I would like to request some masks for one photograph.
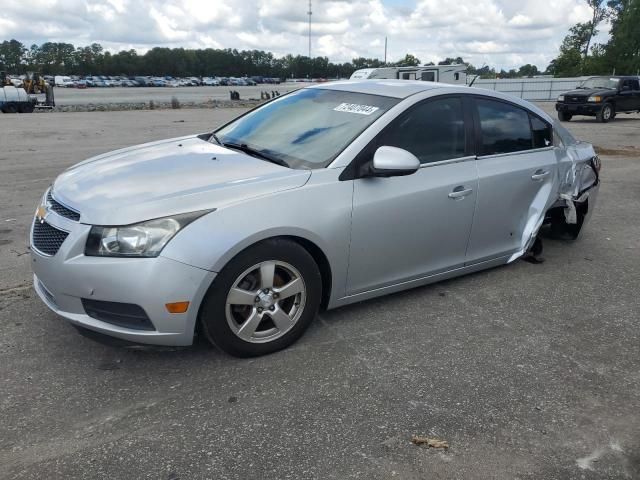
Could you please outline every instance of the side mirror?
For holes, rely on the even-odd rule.
[[[404,176],[414,174],[420,167],[420,162],[417,157],[408,151],[400,148],[388,146],[381,146],[376,151],[374,155],[371,170],[372,175],[378,177],[383,177]]]

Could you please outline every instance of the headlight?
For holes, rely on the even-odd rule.
[[[557,101],[562,102],[564,101],[565,97],[564,95],[559,95],[557,99]]]
[[[602,101],[601,96],[591,96],[589,97],[588,98],[588,102],[593,102],[597,103]]]
[[[85,255],[90,256],[135,257],[157,257],[165,246],[180,230],[199,217],[214,210],[206,210],[146,221],[138,224],[123,226],[93,226],[90,231],[85,248]]]

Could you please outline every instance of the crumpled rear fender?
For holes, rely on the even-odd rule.
[[[571,158],[571,162],[561,162],[561,182],[559,195],[560,205],[564,205],[565,220],[567,224],[576,224],[578,221],[577,210],[577,206],[585,203],[594,192],[594,188],[598,186],[600,181],[599,176],[600,164],[600,160],[593,148],[590,144],[577,144],[567,148],[567,153]]]
[[[531,204],[527,214],[528,218],[522,233],[522,248],[508,259],[508,263],[520,258],[531,249],[545,220],[547,212],[553,208],[563,208],[564,214],[564,220],[567,225],[578,225],[578,229],[582,227],[592,212],[597,196],[599,184],[600,161],[592,145],[585,143],[577,143],[562,149],[558,148],[558,175],[559,181],[544,186],[538,193]],[[588,203],[587,215],[578,212]]]

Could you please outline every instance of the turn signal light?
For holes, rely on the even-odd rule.
[[[185,301],[181,302],[167,303],[165,306],[168,312],[174,314],[179,314],[184,313],[188,310],[189,304],[191,302]]]

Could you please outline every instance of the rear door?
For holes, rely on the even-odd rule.
[[[522,251],[541,221],[550,201],[554,185],[557,180],[557,161],[553,146],[551,125],[517,105],[491,98],[475,97],[474,117],[478,156],[477,164],[479,179],[477,206],[472,228],[467,256],[467,265],[505,256],[511,256]]]

